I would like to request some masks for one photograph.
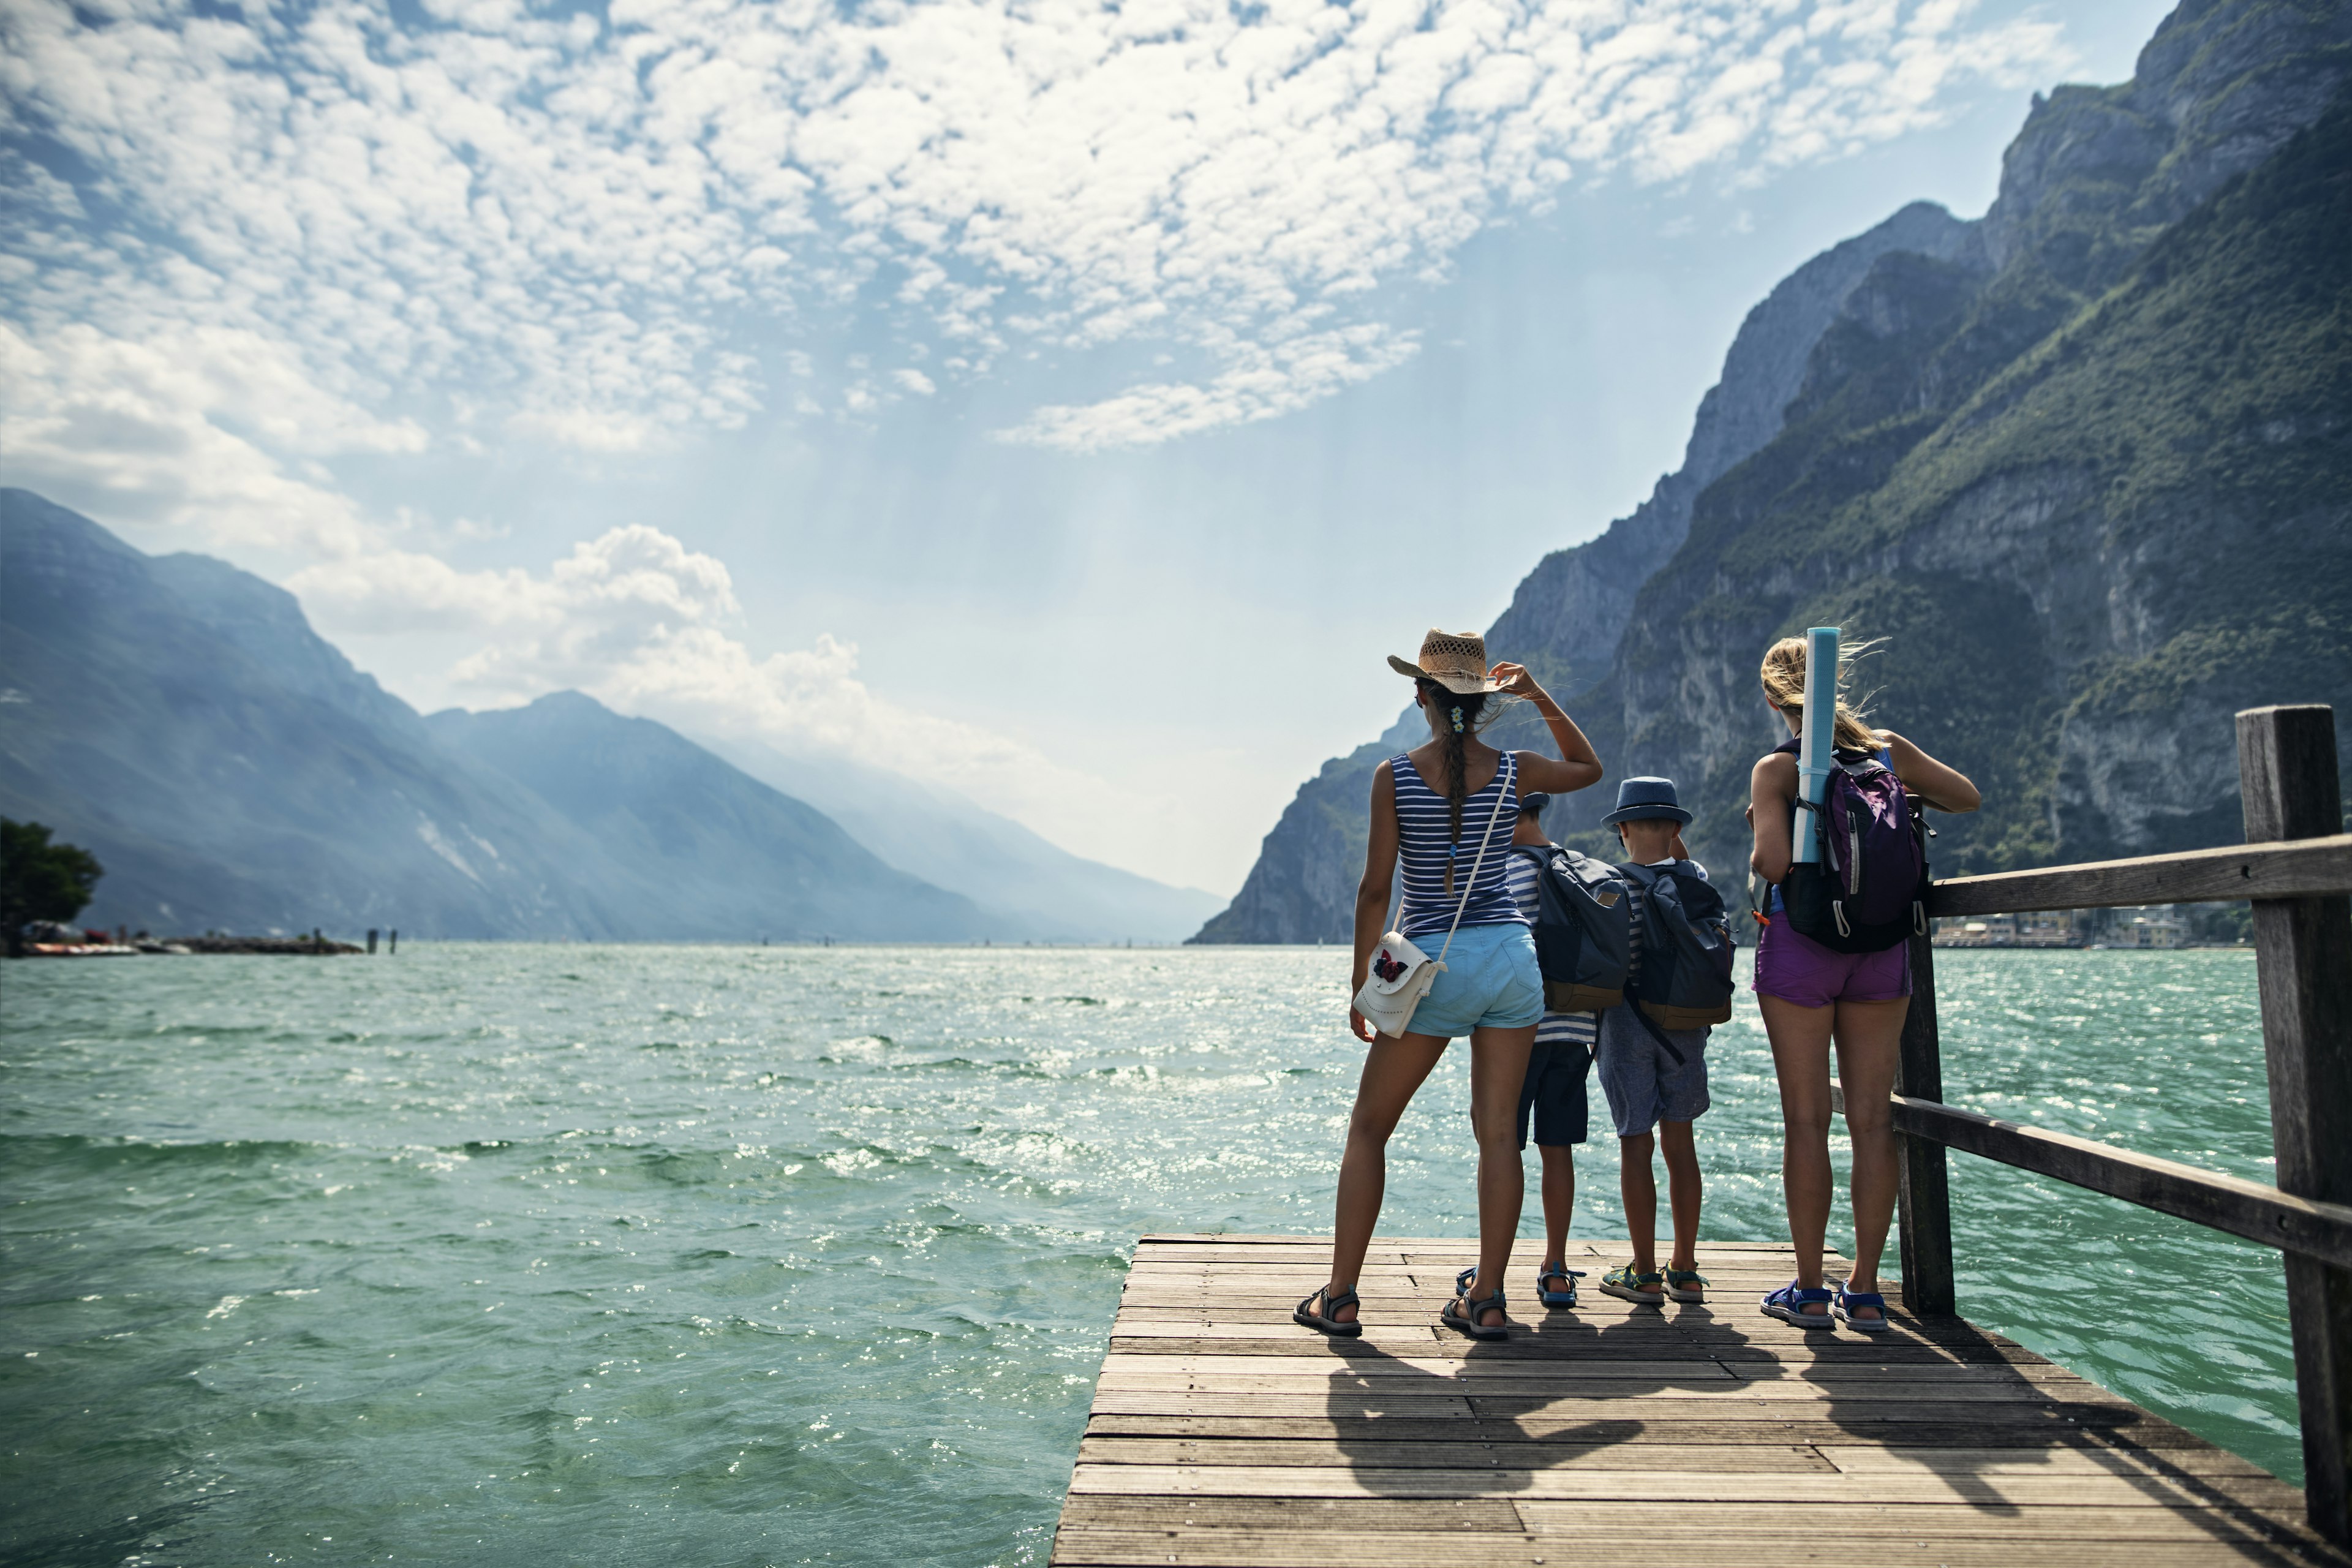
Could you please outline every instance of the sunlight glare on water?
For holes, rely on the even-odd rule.
[[[220,958],[6,966],[0,1136],[0,1394],[7,1421],[0,1560],[26,1563],[454,1563],[1011,1564],[1044,1562],[1134,1237],[1156,1230],[1322,1230],[1360,1051],[1344,1032],[1345,954],[1338,949],[973,950],[418,946],[376,960]],[[2294,1479],[2300,1479],[2277,1255],[2130,1206],[1955,1155],[1962,1310]],[[1958,1103],[2266,1181],[2272,1173],[2252,962],[2244,952],[1939,953],[1948,1095]],[[1710,1237],[1780,1238],[1777,1106],[1761,1030],[1746,998],[1709,1048],[1716,1109],[1700,1122]],[[1410,1113],[1392,1149],[1387,1230],[1468,1237],[1475,1217],[1464,1065],[1449,1058]],[[1597,1086],[1576,1233],[1620,1236],[1613,1147]]]

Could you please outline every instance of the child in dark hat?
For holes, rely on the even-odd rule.
[[[1632,1262],[1606,1273],[1601,1289],[1611,1296],[1648,1304],[1704,1301],[1706,1280],[1696,1271],[1695,1249],[1703,1195],[1692,1124],[1710,1105],[1703,1050],[1710,1032],[1705,1028],[1664,1030],[1637,1016],[1631,996],[1640,979],[1646,900],[1642,878],[1632,876],[1632,949],[1627,1001],[1601,1014],[1597,1056],[1599,1076],[1621,1143],[1621,1191],[1634,1255]],[[1673,780],[1635,776],[1620,784],[1617,807],[1601,819],[1617,829],[1629,864],[1706,879],[1705,868],[1690,859],[1680,833],[1692,813],[1680,806]],[[1654,1254],[1657,1197],[1652,1156],[1662,1144],[1668,1174],[1674,1247],[1665,1270],[1658,1270]]]

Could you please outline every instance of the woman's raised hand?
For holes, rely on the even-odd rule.
[[[1499,683],[1499,689],[1507,695],[1530,700],[1543,692],[1540,685],[1522,665],[1503,660],[1490,666],[1489,676]]]

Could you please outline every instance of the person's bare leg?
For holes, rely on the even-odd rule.
[[[1822,1257],[1833,1184],[1826,1142],[1831,1114],[1829,1052],[1835,1011],[1832,1006],[1809,1007],[1759,992],[1758,999],[1774,1058],[1784,1126],[1783,1184],[1800,1286],[1816,1289],[1823,1284]]]
[[[1634,1271],[1646,1274],[1656,1271],[1654,1241],[1656,1196],[1655,1178],[1652,1162],[1656,1140],[1652,1132],[1621,1137],[1621,1195],[1629,1227]],[[1664,1294],[1662,1285],[1655,1292],[1643,1289],[1643,1294]]]
[[[1385,1185],[1385,1144],[1413,1095],[1449,1044],[1444,1038],[1410,1033],[1401,1037],[1377,1037],[1369,1047],[1347,1133],[1335,1200],[1335,1237],[1329,1289],[1333,1291],[1355,1286],[1381,1209]],[[1349,1305],[1330,1313],[1336,1321],[1353,1321],[1357,1310]]]
[[[1848,1289],[1877,1293],[1878,1268],[1897,1199],[1899,1170],[1888,1098],[1895,1083],[1900,1035],[1908,1007],[1907,997],[1884,1001],[1835,1003],[1834,1036],[1852,1151],[1852,1198],[1855,1233],[1854,1261]],[[1880,1317],[1875,1309],[1862,1309],[1861,1316]]]
[[[1576,1182],[1572,1146],[1563,1145],[1538,1145],[1541,1162],[1540,1188],[1546,1231],[1546,1249],[1539,1262],[1564,1261],[1566,1242],[1572,1215]]]
[[[1695,1147],[1692,1123],[1688,1121],[1665,1121],[1659,1124],[1659,1141],[1668,1175],[1673,1243],[1670,1266],[1679,1271],[1695,1271],[1695,1243],[1698,1232],[1702,1197],[1701,1175]]]
[[[1468,1290],[1469,1298],[1481,1300],[1500,1289],[1524,1206],[1523,1157],[1517,1144],[1517,1107],[1537,1029],[1533,1024],[1515,1029],[1480,1028],[1472,1033],[1472,1122],[1478,1147],[1477,1184],[1480,1239],[1479,1269]],[[1483,1326],[1508,1321],[1500,1309],[1479,1314]]]

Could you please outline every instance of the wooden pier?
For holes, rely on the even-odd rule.
[[[1516,1326],[1508,1342],[1474,1342],[1434,1323],[1434,1309],[1475,1254],[1471,1240],[1376,1240],[1361,1279],[1365,1335],[1332,1341],[1292,1324],[1288,1311],[1327,1272],[1328,1241],[1297,1236],[1156,1236],[1138,1247],[1051,1557],[1055,1568],[1175,1563],[1199,1568],[1602,1563],[1632,1554],[1647,1563],[1993,1564],[2346,1563],[2305,1521],[2303,1494],[2254,1466],[2003,1339],[1956,1320],[1923,1322],[1896,1307],[1890,1334],[1799,1329],[1761,1315],[1756,1300],[1794,1272],[1786,1245],[1706,1244],[1697,1262],[1714,1284],[1707,1305],[1648,1307],[1601,1296],[1592,1282],[1627,1254],[1622,1243],[1578,1244],[1591,1275],[1575,1310],[1534,1306],[1531,1253],[1523,1246],[1508,1283]]]
[[[1888,1114],[1899,1136],[1901,1297],[1889,1334],[1800,1329],[1760,1315],[1756,1300],[1795,1272],[1785,1244],[1703,1243],[1697,1265],[1715,1283],[1706,1306],[1621,1303],[1592,1288],[1625,1244],[1593,1244],[1570,1264],[1593,1271],[1576,1310],[1538,1308],[1526,1243],[1506,1283],[1518,1324],[1505,1342],[1473,1342],[1438,1326],[1434,1312],[1475,1250],[1469,1240],[1377,1238],[1359,1282],[1366,1333],[1334,1341],[1291,1323],[1290,1308],[1326,1279],[1329,1242],[1302,1236],[1154,1236],[1139,1244],[1053,1550],[1055,1568],[1173,1563],[1201,1568],[1607,1563],[2069,1564],[2352,1563],[2352,834],[2346,834],[2331,710],[2304,707],[2252,710],[2237,716],[2245,846],[1938,882],[1927,912],[1954,916],[2242,898],[2252,901],[2278,1181],[2273,1187],[1945,1104],[1931,947],[1924,931],[1911,944],[1915,994]],[[2308,1493],[1957,1315],[1947,1150],[2021,1167],[2263,1243],[2284,1251]],[[2085,1310],[2129,1314],[2129,1294],[2105,1289]]]

